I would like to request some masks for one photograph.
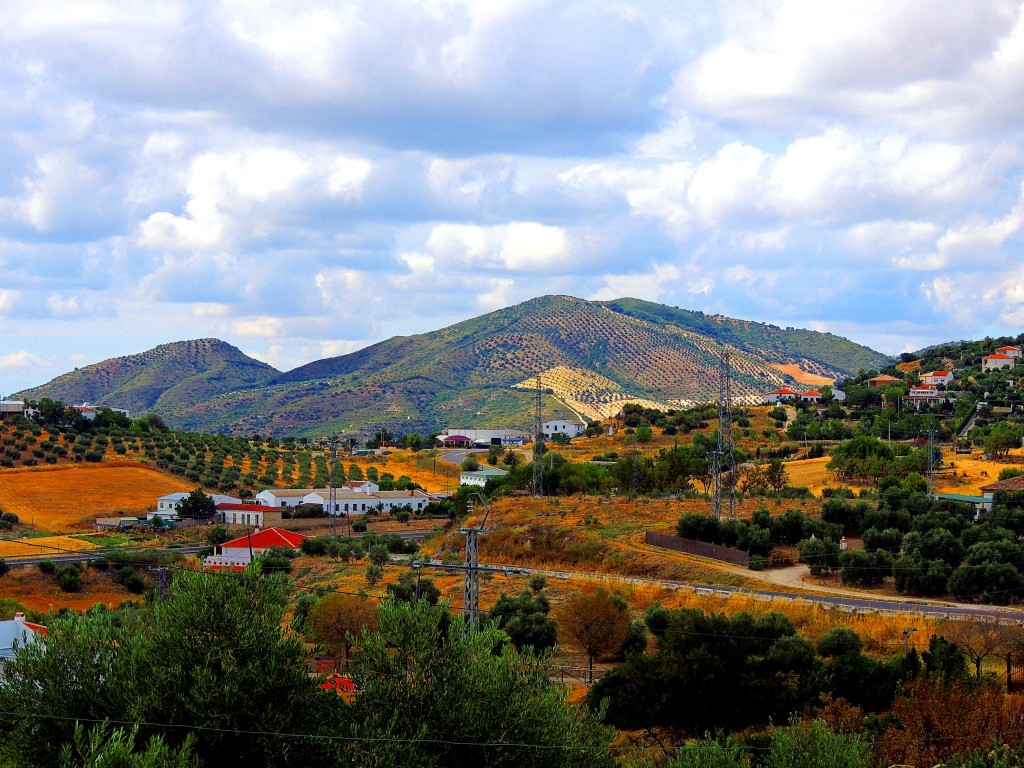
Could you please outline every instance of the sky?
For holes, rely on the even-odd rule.
[[[281,370],[354,350],[391,336],[425,332],[547,293],[601,300],[630,296],[688,309],[836,333],[892,355],[949,340],[1020,333],[1024,324],[1024,2],[943,0],[707,0],[365,0],[291,3],[64,0],[0,1],[0,395],[37,384],[79,366],[185,339],[217,336]]]

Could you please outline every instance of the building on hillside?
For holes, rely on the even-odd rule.
[[[33,643],[46,634],[46,627],[26,620],[24,612],[16,612],[12,620],[6,621],[0,621],[0,676],[2,676],[3,663],[14,658],[17,650]]]
[[[901,398],[904,409],[911,407],[919,411],[923,405],[931,406],[952,398],[952,393],[944,392],[940,392],[935,384],[919,384],[910,388],[908,394]]]
[[[990,510],[997,492],[1024,492],[1024,476],[1018,476],[1006,480],[998,481],[985,485],[980,488],[986,503],[983,509]]]
[[[797,391],[787,387],[781,387],[765,395],[764,400],[765,404],[776,404],[787,401],[819,402],[823,396],[819,390]]]
[[[984,371],[989,371],[1007,368],[1014,369],[1017,357],[996,352],[995,354],[984,356],[982,360],[982,367]]]
[[[95,419],[98,414],[100,409],[104,409],[130,417],[130,411],[126,409],[103,405],[97,406],[86,402],[79,405],[70,406],[85,418],[91,421]]]
[[[954,374],[950,371],[941,371],[937,370],[920,374],[920,382],[923,384],[928,384],[936,386],[948,386],[954,379]]]
[[[492,446],[521,445],[533,439],[531,433],[523,430],[498,428],[494,429],[481,429],[466,427],[445,429],[436,439],[443,445],[449,436],[469,439],[471,447],[479,447],[486,448]]]
[[[177,505],[183,500],[188,497],[191,493],[183,492],[177,492],[158,497],[156,509],[149,513],[148,518],[157,517],[166,520],[175,520],[178,518],[177,509]],[[221,494],[206,494],[211,497],[215,505],[225,503],[229,503],[240,504],[242,499]]]
[[[1003,346],[995,350],[997,354],[1002,354],[1015,359],[1021,357],[1022,353],[1021,347],[1007,345],[1009,346]]]
[[[94,525],[97,531],[122,530],[133,528],[135,526],[146,523],[142,520],[136,517],[102,517],[94,519]]]
[[[253,526],[260,528],[279,526],[282,521],[282,513],[279,508],[273,508],[259,504],[227,503],[217,503],[217,510],[222,522],[231,525],[240,525]]]
[[[549,439],[558,434],[566,434],[571,438],[576,437],[584,433],[586,429],[586,424],[581,421],[562,419],[556,419],[542,423],[542,434],[545,439]]]
[[[460,485],[470,485],[482,487],[486,485],[487,481],[493,479],[499,479],[507,475],[507,471],[496,468],[482,468],[472,471],[466,470],[460,471]]]
[[[869,379],[865,382],[868,387],[873,388],[883,388],[892,386],[901,383],[901,379],[886,374],[882,374]]]
[[[298,550],[305,535],[275,527],[267,529],[231,540],[218,547],[219,552],[206,558],[204,562],[204,570],[243,570],[256,557],[273,548]]]
[[[0,401],[0,419],[10,416],[21,415],[28,418],[37,413],[35,409],[29,408],[24,401],[18,400],[11,400],[5,399]]]
[[[469,437],[458,434],[454,434],[452,435],[444,435],[438,436],[438,439],[441,443],[442,447],[449,448],[471,448],[473,442]]]

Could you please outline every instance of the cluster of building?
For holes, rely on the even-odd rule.
[[[1011,369],[1015,368],[1016,360],[1021,357],[1022,351],[1020,347],[1016,346],[1005,346],[998,348],[993,354],[982,357],[982,367],[983,371],[989,371],[1007,368]]]
[[[488,448],[492,446],[507,447],[520,447],[533,441],[532,432],[517,429],[495,428],[449,427],[437,436],[437,441],[442,447],[453,448]],[[564,434],[571,438],[584,434],[587,426],[583,421],[567,419],[553,419],[542,423],[541,434],[543,439],[550,439],[556,435]]]

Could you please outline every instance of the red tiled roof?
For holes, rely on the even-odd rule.
[[[1021,347],[1013,346],[1003,346],[999,348],[998,347],[997,351],[1004,350],[1015,350],[1019,351]]]
[[[799,395],[796,391],[786,388],[780,388],[768,393],[771,395]]]
[[[992,483],[981,487],[981,491],[986,493],[1000,491],[1024,491],[1024,476],[1019,476]]]
[[[921,378],[930,377],[944,377],[950,374],[946,371],[932,371],[925,373],[921,374]]]
[[[287,531],[276,527],[265,529],[249,537],[245,536],[221,544],[222,548],[244,548],[249,546],[251,540],[251,545],[254,550],[262,550],[274,547],[281,547],[291,549],[295,549],[299,547],[302,541],[306,536],[295,532]]]
[[[815,390],[811,390],[804,393],[804,396],[808,396],[821,397],[822,395],[823,394],[819,391]]]
[[[278,508],[270,507],[264,505],[221,502],[216,505],[216,509],[224,511],[253,511],[257,512],[280,511]]]
[[[1012,359],[1008,356],[1003,354],[996,353],[991,355],[985,356],[985,359]]]

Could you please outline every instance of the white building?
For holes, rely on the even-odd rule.
[[[262,531],[237,538],[222,544],[219,548],[219,553],[208,557],[204,560],[204,570],[242,570],[256,557],[273,548],[298,550],[305,535],[276,528],[269,528]]]
[[[944,385],[949,385],[954,379],[953,373],[949,371],[929,371],[920,375],[920,380],[922,384],[935,386]]]
[[[530,432],[512,429],[481,429],[466,427],[449,427],[437,437],[438,442],[443,444],[448,436],[459,436],[464,437],[471,441],[473,446],[482,447],[513,445],[520,445],[533,440]]]
[[[300,489],[269,488],[255,494],[254,499],[260,504],[265,506],[277,508],[290,507],[296,507],[304,503],[303,498],[315,490],[310,488]]]
[[[580,421],[561,419],[557,419],[546,422],[542,424],[542,433],[545,439],[549,439],[557,434],[566,434],[571,438],[576,437],[584,433],[586,429],[586,424]]]
[[[1021,357],[1022,351],[1019,346],[1004,346],[997,349],[996,353],[1005,355],[1015,359]]]
[[[149,517],[158,517],[163,519],[172,520],[177,518],[177,504],[188,497],[191,493],[181,492],[177,492],[158,497],[156,509],[150,513]],[[241,499],[221,494],[206,494],[213,499],[215,505],[220,504],[237,504],[241,503]]]
[[[102,405],[97,406],[88,403],[84,403],[79,405],[73,405],[72,408],[90,421],[95,419],[101,409],[106,409],[116,413],[122,414],[127,417],[131,417],[129,410],[120,408]]]
[[[26,621],[24,613],[17,612],[11,621],[0,621],[0,670],[2,670],[3,663],[15,657],[16,649],[24,647],[35,642],[38,634],[45,634],[45,628]]]
[[[1014,368],[1017,357],[1000,353],[997,353],[983,357],[982,364],[983,370],[988,371],[1006,368]]]
[[[356,491],[339,488],[336,492],[334,510],[329,509],[330,501],[329,489],[318,489],[307,494],[302,503],[319,505],[330,515],[364,515],[369,511],[379,513],[390,513],[397,509],[408,506],[414,511],[423,510],[430,501],[429,495],[422,490],[380,491],[376,484],[368,483],[374,489],[369,491]]]
[[[489,479],[498,479],[505,476],[507,472],[497,468],[483,468],[473,471],[463,470],[460,474],[460,484],[484,487]]]

